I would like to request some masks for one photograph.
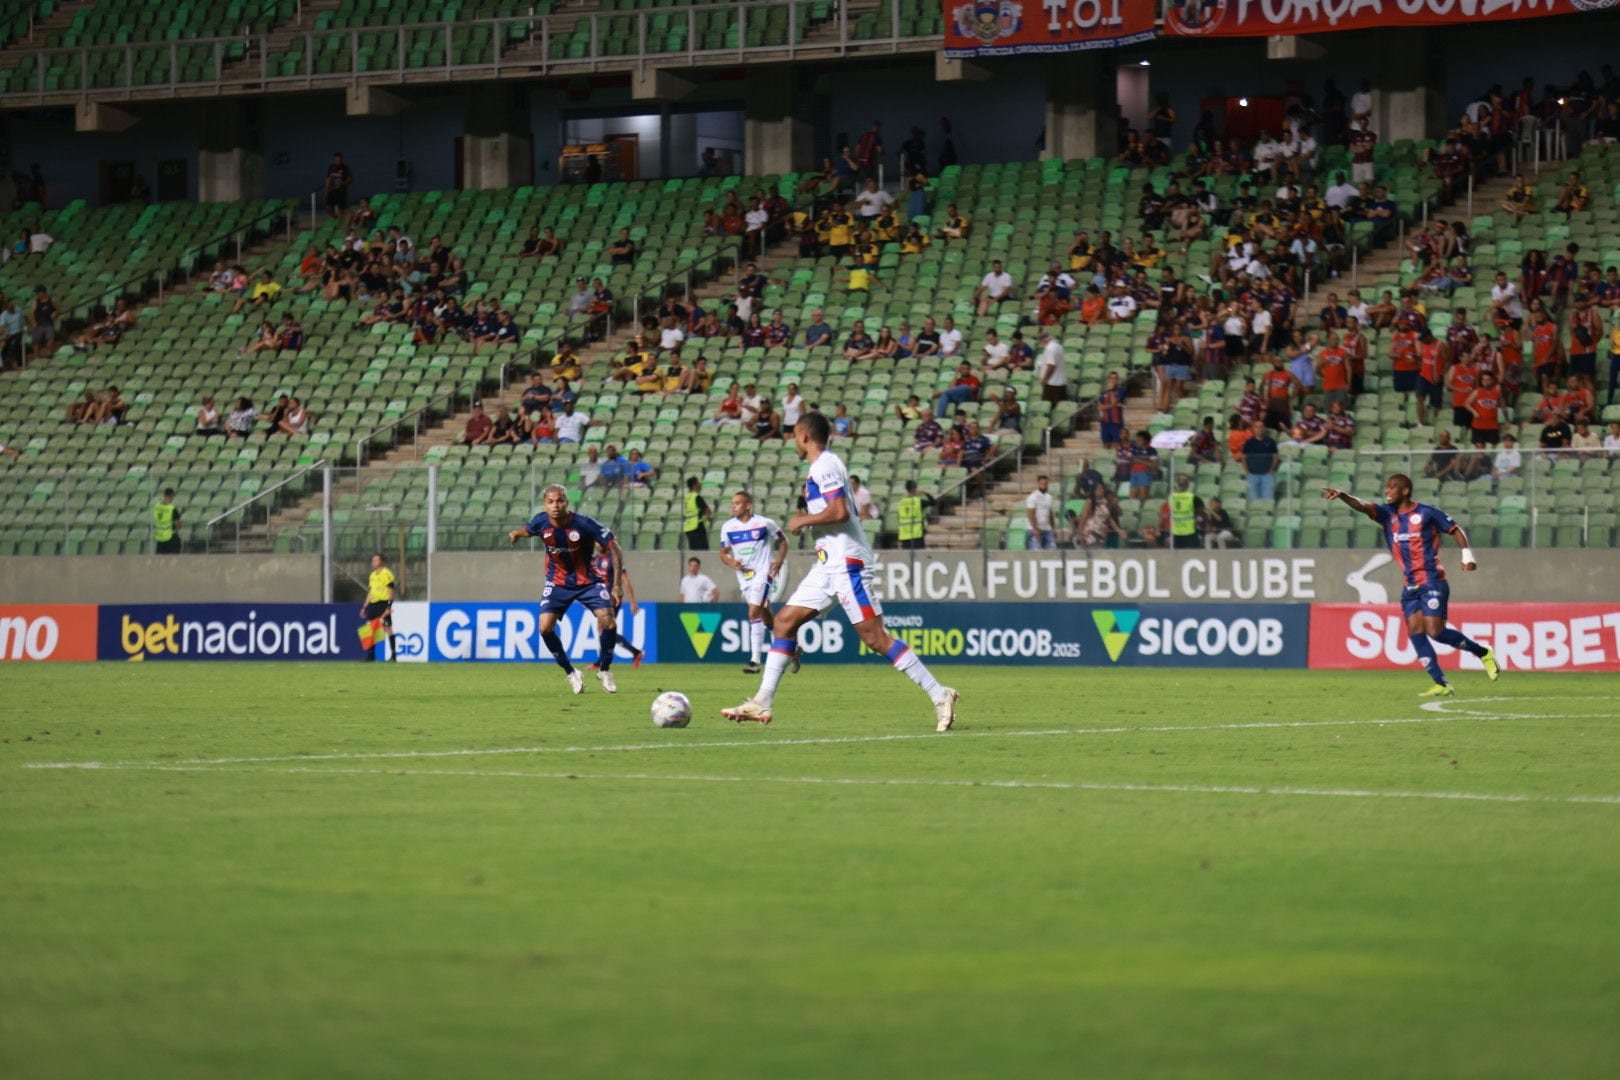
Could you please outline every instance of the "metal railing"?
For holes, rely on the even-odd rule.
[[[325,458],[300,469],[269,487],[261,490],[248,499],[207,520],[204,524],[203,529],[211,544],[215,542],[214,531],[219,524],[230,519],[235,531],[233,546],[236,553],[242,552],[242,535],[244,527],[252,528],[255,524],[255,514],[265,499],[272,497],[279,491],[301,480],[316,470],[325,468],[327,464]],[[268,525],[269,516],[275,512],[273,507],[265,510],[264,524]]]
[[[37,58],[33,87],[0,94],[0,102],[178,96],[183,90],[222,94],[372,83],[401,83],[418,78],[526,77],[607,69],[645,71],[650,67],[690,67],[706,63],[751,63],[790,60],[808,52],[818,57],[938,50],[940,34],[899,35],[903,6],[900,0],[887,0],[890,33],[854,38],[860,20],[851,21],[847,6],[822,0],[755,1],[625,11],[537,15],[363,28],[297,30],[285,27],[265,33],[167,41],[27,50]],[[714,25],[723,22],[722,45],[705,46],[698,24]],[[63,70],[75,72],[77,86],[60,86]],[[201,79],[184,77],[195,64],[208,73]]]

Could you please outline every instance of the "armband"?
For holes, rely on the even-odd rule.
[[[1462,547],[1461,556],[1463,563],[1475,563],[1476,561],[1470,547]]]

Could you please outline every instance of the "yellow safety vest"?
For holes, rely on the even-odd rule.
[[[684,495],[684,508],[683,531],[690,532],[698,528],[700,524],[699,494],[693,492],[689,492]]]
[[[171,503],[164,503],[160,502],[154,505],[152,513],[155,526],[155,539],[159,542],[164,542],[173,538],[175,534],[174,526],[175,506]]]
[[[925,530],[923,500],[918,496],[905,496],[898,501],[898,536],[901,541],[913,540],[921,538]]]
[[[1175,492],[1170,495],[1169,499],[1171,510],[1172,534],[1178,536],[1191,536],[1195,530],[1195,495],[1191,492]]]

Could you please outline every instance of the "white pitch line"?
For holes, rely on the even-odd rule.
[[[560,754],[657,751],[717,748],[852,744],[921,740],[940,741],[970,738],[1010,738],[1148,733],[1187,733],[1209,731],[1456,723],[1491,718],[1477,715],[1439,714],[1403,718],[1250,722],[1192,725],[1121,726],[1005,731],[958,731],[942,738],[938,733],[901,733],[877,735],[754,740],[744,739],[684,743],[677,741],[650,743],[550,747],[540,746],[504,748],[337,753],[176,760],[171,762],[116,761],[54,762],[24,763],[24,769],[94,769],[166,764],[173,766],[214,766],[323,761],[416,759],[529,754]],[[1514,715],[1511,719],[1583,719],[1587,714],[1539,714],[1534,716]]]
[[[509,770],[417,770],[278,767],[263,768],[133,764],[112,767],[143,771],[194,773],[225,772],[312,775],[480,778],[500,778],[541,780],[717,784],[768,784],[895,787],[986,788],[1099,792],[1237,795],[1281,797],[1422,800],[1530,804],[1620,805],[1620,795],[1564,796],[1500,793],[1251,786],[952,779],[696,775],[546,773]]]

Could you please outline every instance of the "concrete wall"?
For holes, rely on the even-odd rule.
[[[322,598],[321,561],[318,555],[223,555],[203,557],[185,556],[62,557],[0,558],[0,600],[12,603],[102,603],[273,602],[319,602]]]
[[[884,552],[876,568],[880,596],[887,600],[1060,602],[1064,601],[1381,602],[1399,599],[1401,576],[1385,551],[1367,549],[1322,551],[1112,552]],[[1620,552],[1609,550],[1558,551],[1556,558],[1528,550],[1479,550],[1480,571],[1461,573],[1454,549],[1444,554],[1458,600],[1507,602],[1600,601],[1620,598]],[[542,563],[539,554],[440,553],[434,563],[432,599],[442,601],[517,600],[538,598]],[[678,552],[630,552],[626,562],[639,601],[678,601],[677,584],[685,569],[685,556]],[[700,554],[702,570],[716,582],[722,602],[741,600],[735,577],[712,552]],[[810,553],[794,552],[789,561],[789,588],[813,565]]]
[[[1385,551],[1363,549],[1319,551],[1142,552],[884,552],[876,567],[879,596],[890,601],[1063,601],[1380,602],[1398,600],[1402,579]],[[318,555],[264,556],[0,558],[0,603],[172,602],[316,602],[322,598]],[[1461,573],[1455,549],[1443,554],[1458,601],[1533,602],[1586,602],[1620,600],[1620,550],[1479,550],[1480,571]],[[543,558],[538,552],[440,553],[433,562],[431,599],[438,601],[518,601],[539,599]],[[629,552],[626,563],[639,601],[676,601],[686,556],[679,552]],[[699,553],[703,571],[717,583],[723,603],[741,600],[734,574],[721,565],[716,552]],[[789,560],[789,589],[813,566],[813,554],[795,550]],[[412,574],[411,599],[429,599],[418,571]]]

